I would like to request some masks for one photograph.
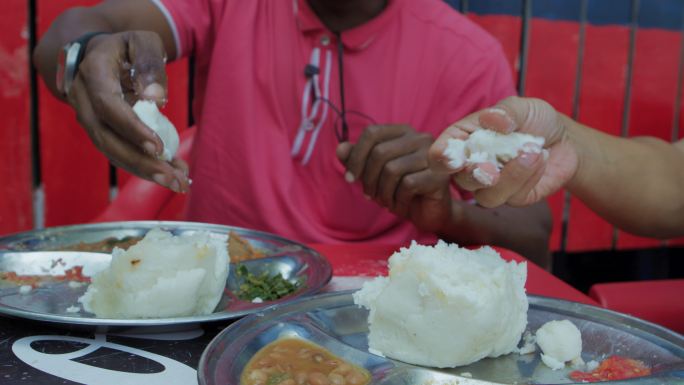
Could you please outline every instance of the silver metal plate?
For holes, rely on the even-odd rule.
[[[368,353],[367,336],[367,311],[353,304],[351,292],[320,295],[274,307],[247,317],[231,325],[213,339],[203,354],[198,369],[200,383],[204,385],[238,384],[242,371],[252,356],[265,345],[281,337],[287,336],[303,338],[322,346],[343,359],[369,370],[373,377],[373,384],[396,385],[430,385],[539,384],[556,384],[573,383],[568,377],[571,369],[553,371],[541,363],[539,352],[527,355],[511,354],[502,357],[485,359],[467,366],[444,370],[414,366]],[[615,381],[610,384],[654,385],[659,384],[684,384],[684,337],[666,329],[632,317],[593,306],[538,296],[529,296],[528,330],[535,331],[545,322],[557,319],[569,319],[581,330],[583,342],[583,357],[585,361],[600,360],[614,354],[640,360],[654,368],[651,376],[624,381]]]
[[[202,231],[224,235],[233,230],[260,251],[265,253],[265,258],[243,262],[251,272],[258,273],[265,271],[272,273],[279,272],[288,280],[303,279],[305,285],[295,293],[279,300],[258,304],[240,300],[232,294],[239,286],[233,267],[227,280],[226,291],[214,314],[202,316],[169,318],[129,319],[102,319],[81,310],[75,313],[68,313],[66,309],[77,304],[77,299],[85,292],[87,285],[77,288],[70,287],[67,282],[47,283],[25,294],[20,294],[20,284],[0,283],[0,315],[40,321],[77,329],[96,329],[100,331],[132,327],[164,327],[184,326],[191,327],[199,323],[231,320],[263,309],[274,304],[287,302],[302,296],[308,296],[318,292],[329,282],[333,272],[329,262],[317,252],[301,244],[267,233],[226,226],[187,222],[140,221],[136,222],[120,222],[50,228],[43,230],[22,233],[0,238],[0,272],[15,272],[19,274],[37,274],[56,275],[73,266],[84,266],[84,276],[108,266],[110,255],[95,253],[67,253],[53,252],[31,253],[14,253],[10,251],[28,251],[55,250],[82,242],[98,242],[108,238],[143,237],[151,228],[160,227],[177,235]],[[62,263],[56,263],[61,258]]]

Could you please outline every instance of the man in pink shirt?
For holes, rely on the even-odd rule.
[[[462,244],[491,244],[510,248],[544,265],[550,222],[546,204],[523,209],[501,208],[493,212],[462,201],[445,176],[430,171],[426,154],[435,137],[452,122],[514,93],[509,69],[497,41],[439,0],[120,0],[68,11],[57,19],[41,41],[34,56],[41,74],[55,94],[71,104],[96,145],[118,166],[177,191],[189,191],[186,165],[179,158],[167,163],[153,156],[160,153],[161,141],[133,115],[130,104],[139,97],[163,102],[166,98],[165,59],[191,55],[196,58],[194,111],[198,127],[191,159],[192,184],[187,211],[189,220],[233,225],[273,232],[298,241],[328,243],[366,241],[393,244],[434,241],[438,236]],[[73,40],[84,44],[83,57],[70,90],[58,89],[55,79],[57,51]]]

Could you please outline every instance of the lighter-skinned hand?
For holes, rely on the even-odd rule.
[[[578,156],[568,137],[564,123],[564,117],[543,100],[530,98],[512,97],[503,100],[494,107],[474,113],[448,127],[440,136],[429,150],[430,167],[436,172],[446,172],[452,174],[454,182],[462,188],[473,192],[476,200],[480,205],[487,207],[496,207],[506,204],[512,206],[527,206],[540,201],[558,190],[572,178],[578,168]],[[487,129],[507,134],[515,131],[545,138],[544,151],[520,152],[518,156],[504,165],[501,170],[491,163],[468,163],[457,169],[449,167],[449,160],[444,154],[448,139],[452,138],[465,140],[473,131]],[[488,175],[483,178],[482,173]]]

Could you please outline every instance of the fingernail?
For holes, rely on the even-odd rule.
[[[166,178],[164,174],[159,173],[153,175],[152,178],[157,184],[167,187],[167,185]]]
[[[506,123],[505,132],[508,133],[512,132],[516,129],[516,124],[514,120],[508,114],[505,110],[497,107],[493,107],[486,110],[488,112],[493,113],[499,115],[504,118],[504,119]]]
[[[178,180],[174,179],[171,183],[171,185],[169,186],[171,190],[178,193],[182,192],[180,184]]]
[[[508,116],[507,115],[506,111],[500,108],[496,107],[493,107],[486,110],[489,112],[497,114],[504,116]]]
[[[156,148],[155,144],[149,141],[145,141],[143,144],[144,151],[148,154],[151,155],[156,156]]]
[[[493,182],[493,177],[488,173],[480,168],[476,168],[473,172],[473,176],[475,180],[476,180],[480,183],[486,186],[491,186]]]
[[[531,167],[537,160],[540,154],[536,153],[532,153],[526,152],[522,153],[519,157],[519,163],[525,167]]]
[[[349,183],[353,183],[355,181],[355,177],[354,176],[351,172],[347,171],[345,174],[345,180]]]
[[[544,161],[547,161],[549,157],[550,154],[548,150],[546,149],[545,148],[542,152],[542,154]]]
[[[371,197],[369,195],[365,194],[364,193],[364,197],[365,199],[370,201],[371,199]]]
[[[152,83],[145,87],[142,93],[143,99],[154,100],[163,100],[165,97],[165,92],[163,87],[158,83]]]
[[[192,185],[193,181],[192,179],[188,178],[188,184],[189,186]]]

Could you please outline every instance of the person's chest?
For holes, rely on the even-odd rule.
[[[256,1],[240,5],[240,11],[227,9],[221,18],[217,19],[214,44],[200,76],[204,78],[202,115],[211,115],[206,123],[222,122],[232,137],[238,136],[245,140],[268,141],[271,146],[294,152],[301,146],[302,157],[309,151],[309,143],[313,138],[316,142],[311,152],[333,151],[342,133],[342,114],[348,124],[350,141],[355,142],[366,127],[372,124],[409,124],[418,130],[436,133],[445,125],[435,109],[435,93],[440,86],[438,73],[445,63],[440,54],[430,51],[430,45],[418,36],[402,33],[399,21],[390,23],[368,35],[368,42],[339,50],[338,38],[326,29],[304,28],[299,24],[291,1]],[[306,132],[302,140],[302,127]],[[226,7],[237,6],[230,2]]]

